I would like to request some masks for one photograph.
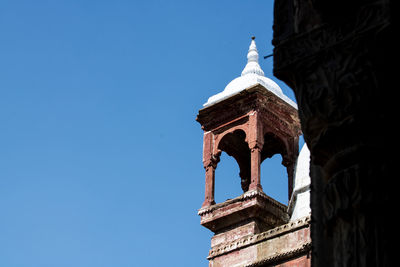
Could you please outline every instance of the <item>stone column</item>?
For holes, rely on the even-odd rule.
[[[206,171],[205,180],[205,199],[201,207],[207,207],[215,204],[214,194],[215,186],[215,170],[217,166],[218,160],[219,162],[219,157],[214,156],[212,152],[213,150],[213,139],[214,135],[210,132],[205,132],[203,142],[203,165]]]
[[[394,37],[396,28],[392,24],[393,4],[391,0],[361,1],[321,1],[275,0],[274,13],[274,75],[292,88],[297,100],[304,138],[311,152],[310,174],[311,178],[311,205],[312,266],[336,267],[363,266],[396,266],[398,252],[389,244],[398,242],[395,237],[396,228],[387,227],[393,223],[393,213],[388,211],[397,210],[396,189],[392,173],[398,173],[399,158],[397,136],[394,126],[398,120],[398,99],[392,95],[390,90],[398,83],[395,57],[398,47]]]
[[[216,164],[211,161],[210,161],[208,165],[204,167],[206,171],[205,180],[205,199],[202,205],[202,208],[210,206],[214,204],[215,204],[214,194],[215,188],[215,174]]]
[[[262,188],[260,178],[260,174],[261,154],[261,146],[259,146],[257,142],[251,147],[251,184],[250,182],[249,190],[262,190]]]
[[[263,145],[263,139],[261,127],[260,123],[259,112],[256,110],[249,114],[249,133],[248,140],[249,146],[251,153],[251,180],[249,190],[262,190],[260,178],[261,153]]]
[[[282,163],[286,168],[287,169],[288,179],[288,200],[290,200],[293,191],[294,171],[295,165],[295,161],[293,160],[288,159],[284,159]]]

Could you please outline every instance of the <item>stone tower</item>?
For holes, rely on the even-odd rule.
[[[247,56],[247,63],[240,76],[229,83],[222,92],[210,97],[199,112],[196,120],[200,123],[204,131],[203,162],[206,173],[205,198],[201,208],[198,213],[201,217],[201,224],[215,233],[211,241],[211,248],[209,255],[210,266],[266,266],[272,264],[278,265],[282,262],[307,265],[309,261],[307,256],[310,248],[309,221],[296,203],[298,191],[293,191],[293,184],[298,153],[298,143],[301,132],[297,111],[297,105],[286,96],[275,82],[265,76],[258,62],[258,53],[253,36]],[[289,208],[265,194],[261,186],[260,163],[276,154],[282,154],[282,164],[287,168],[288,184]],[[215,203],[214,196],[215,173],[222,151],[235,158],[240,170],[240,184],[244,194],[221,203]],[[292,212],[296,210],[296,221],[290,218]],[[300,190],[309,190],[302,184]],[[273,177],[262,177],[266,179],[273,179]]]

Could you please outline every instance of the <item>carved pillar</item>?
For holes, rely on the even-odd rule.
[[[251,153],[251,180],[249,190],[262,190],[260,178],[261,153],[263,145],[262,125],[261,123],[259,111],[253,111],[249,116],[249,146]]]
[[[295,171],[295,167],[299,151],[298,145],[299,141],[299,140],[298,136],[293,137],[295,138],[288,139],[286,143],[287,149],[287,155],[283,157],[283,159],[282,164],[286,167],[288,176],[288,196],[290,200],[293,190],[293,186]]]
[[[205,166],[204,167],[206,171],[205,178],[205,199],[202,205],[202,209],[204,207],[212,206],[211,205],[215,204],[214,194],[215,190],[215,171],[217,164],[215,161],[209,161],[207,165]]]
[[[295,160],[286,158],[285,160],[284,158],[282,164],[286,167],[288,176],[288,199],[290,200],[293,190],[294,171],[295,165]]]
[[[261,154],[261,149],[259,144],[255,143],[251,148],[251,184],[250,182],[249,190],[258,190],[256,189],[262,190],[262,188],[260,178],[260,174]]]
[[[214,192],[215,190],[215,170],[217,166],[218,160],[219,162],[219,157],[214,156],[212,152],[213,150],[213,134],[210,132],[206,132],[204,135],[203,160],[203,164],[206,171],[205,178],[205,199],[201,207],[207,207],[215,204]]]
[[[311,200],[312,216],[311,233],[313,242],[312,257],[313,266],[335,267],[344,266],[393,266],[392,261],[396,255],[388,244],[394,235],[388,227],[394,219],[388,210],[396,210],[396,202],[391,173],[396,172],[394,162],[399,162],[396,137],[393,131],[394,122],[398,119],[397,101],[389,92],[397,82],[393,69],[395,49],[392,21],[391,1],[382,0],[354,1],[313,0],[309,1],[293,0],[275,0],[274,23],[274,74],[289,85],[294,91],[298,105],[303,134],[311,153]]]

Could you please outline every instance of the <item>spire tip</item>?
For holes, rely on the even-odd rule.
[[[260,66],[258,62],[259,55],[258,54],[257,48],[254,40],[255,38],[253,35],[251,38],[252,40],[250,45],[249,48],[247,56],[247,63],[241,74],[241,76],[243,76],[247,74],[256,74],[260,76],[264,76],[264,73]]]

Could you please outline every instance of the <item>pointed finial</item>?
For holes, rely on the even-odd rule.
[[[258,61],[259,56],[255,41],[255,35],[250,38],[252,39],[248,52],[247,57],[248,61],[247,64],[243,70],[241,76],[243,76],[247,74],[256,74],[264,77],[264,73],[259,64]]]

